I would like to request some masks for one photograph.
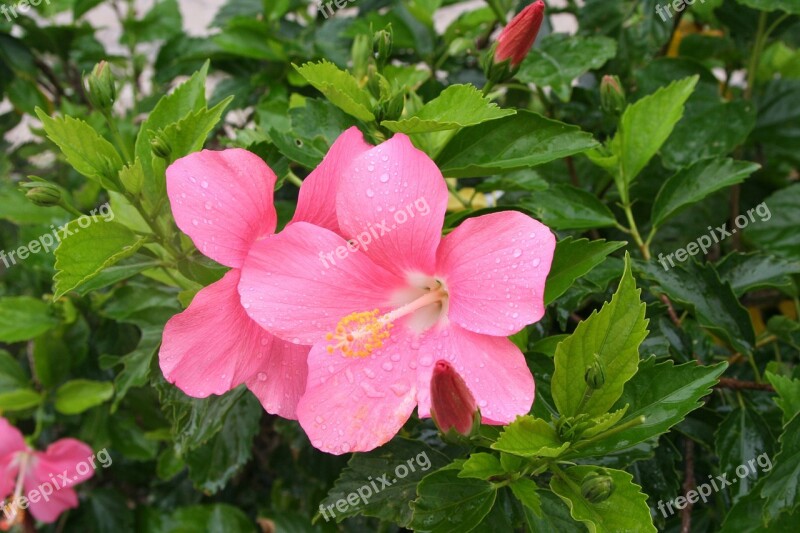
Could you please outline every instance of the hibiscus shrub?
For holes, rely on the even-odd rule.
[[[144,13],[132,2],[55,0],[3,8],[0,24],[0,122],[7,131],[0,170],[0,529],[59,531],[656,531],[788,531],[797,520],[800,466],[800,298],[800,183],[800,2],[785,0],[584,0],[487,0],[227,1],[202,38],[184,33],[177,1],[158,0]],[[90,21],[111,3],[122,31],[112,54]]]

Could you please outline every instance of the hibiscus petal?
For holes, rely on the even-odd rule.
[[[450,320],[471,331],[490,335],[505,336],[515,333],[527,325],[540,320],[544,313],[544,297],[545,282],[551,266],[556,240],[548,227],[520,212],[508,211],[468,219],[443,239],[437,254],[437,271],[445,278],[450,297],[448,316]]]
[[[346,240],[331,231],[302,221],[289,226],[279,234],[259,242],[252,249],[245,263],[239,288],[242,304],[252,318],[270,332],[293,343],[312,345],[322,340],[327,332],[332,331],[340,319],[356,311],[369,311],[387,304],[391,293],[403,284],[402,280],[374,264],[365,254],[348,252]]]
[[[386,269],[402,276],[409,272],[434,273],[436,249],[440,241],[448,194],[447,187],[440,171],[427,155],[414,147],[404,134],[396,134],[393,138],[358,157],[341,181],[337,197],[337,211],[342,234],[347,238],[358,239],[360,248],[375,262]]]
[[[416,371],[411,368],[414,356],[409,348],[405,337],[388,338],[380,355],[363,358],[344,357],[339,353],[329,354],[324,343],[313,347],[309,356],[309,376],[306,391],[298,406],[298,416],[300,423],[314,446],[323,451],[334,454],[369,451],[391,440],[409,418],[416,403]]]
[[[286,350],[280,342],[273,346],[273,337],[250,319],[241,305],[237,289],[241,272],[235,269],[230,271],[219,281],[201,290],[186,310],[170,319],[165,327],[160,355],[160,365],[165,378],[190,396],[201,398],[214,394],[221,395],[243,383],[250,385],[268,412],[293,419],[297,400],[305,384],[307,347]]]
[[[319,166],[304,180],[299,192],[297,207],[292,222],[305,221],[330,230],[339,233],[339,225],[336,214],[336,195],[341,176],[357,156],[369,150],[371,146],[364,141],[362,133],[355,127],[351,127],[339,136],[332,146]]]
[[[17,428],[13,426],[4,418],[0,417],[0,461],[4,457],[10,454],[28,449],[22,434]]]
[[[77,508],[79,501],[76,492],[70,488],[64,488],[56,491],[52,495],[48,496],[48,502],[42,499],[35,503],[30,503],[28,508],[35,519],[44,523],[54,523],[62,513],[69,509]],[[34,489],[39,487],[37,485]]]
[[[533,377],[519,348],[506,338],[477,334],[453,324],[427,333],[419,340],[418,391],[418,413],[421,419],[430,417],[430,384],[433,368],[432,362],[441,359],[447,360],[462,377],[473,395],[481,411],[484,423],[498,425],[510,423],[519,415],[527,414],[532,406],[535,390]]]
[[[242,149],[229,149],[221,151],[205,150],[179,159],[167,169],[167,190],[176,223],[183,232],[190,236],[197,247],[203,254],[226,266],[240,268],[252,242],[275,231],[277,218],[273,202],[273,193],[277,176],[257,155]]]
[[[67,487],[84,482],[94,476],[94,467],[92,467],[92,460],[95,456],[91,447],[80,441],[70,438],[65,438],[53,443],[43,452],[35,452],[31,468],[26,476],[25,487],[26,491],[33,490],[41,484],[51,482],[54,478],[59,485]],[[100,465],[99,461],[94,458],[95,466]],[[66,476],[66,480],[61,476]]]

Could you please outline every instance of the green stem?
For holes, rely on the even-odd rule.
[[[504,25],[506,24],[506,18],[504,13],[500,9],[495,0],[487,0],[487,3],[494,14],[497,20]]]
[[[763,48],[768,12],[762,11],[759,16],[758,27],[756,37],[750,59],[748,64],[747,85],[744,96],[745,100],[751,100],[753,94],[757,69]]]
[[[601,440],[636,426],[640,425],[645,422],[645,416],[638,416],[623,424],[610,429],[607,431],[585,440],[579,442],[572,446],[569,451],[577,451],[590,445],[597,441]]]
[[[632,212],[631,205],[627,202],[622,206],[625,213],[629,226],[630,232],[635,242],[639,248],[644,259],[648,261],[651,259],[651,256],[648,243],[645,243],[640,234]]]
[[[298,188],[302,186],[303,182],[299,177],[290,170],[288,174],[287,173],[286,181],[287,181],[293,184],[298,187]]]
[[[133,160],[124,139],[121,134],[113,117],[110,112],[106,111],[103,115],[110,129],[112,135],[118,147],[121,151],[126,163],[132,163]]]

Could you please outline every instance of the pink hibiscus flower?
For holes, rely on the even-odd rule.
[[[0,527],[6,530],[23,519],[27,507],[35,519],[48,523],[54,522],[65,510],[78,507],[78,498],[73,486],[90,479],[94,472],[89,466],[89,461],[93,456],[92,448],[76,439],[62,439],[52,444],[43,452],[32,450],[26,444],[21,433],[4,418],[0,418],[0,502],[10,497],[10,502],[4,502],[0,518]]]
[[[434,163],[402,134],[358,156],[341,178],[335,205],[341,234],[351,237],[349,241],[330,230],[299,222],[278,235],[253,246],[243,268],[239,292],[248,314],[273,334],[299,344],[310,344],[308,382],[297,411],[299,420],[315,447],[334,454],[370,450],[392,439],[417,406],[420,417],[430,417],[430,384],[434,361],[447,360],[466,381],[487,424],[504,424],[529,411],[534,397],[534,381],[521,352],[507,337],[544,316],[543,293],[555,246],[555,238],[546,226],[518,212],[501,212],[467,220],[446,237],[441,236],[448,193],[444,179]]]
[[[252,245],[275,231],[278,220],[272,199],[277,177],[258,156],[242,149],[230,149],[216,152],[205,150],[180,159],[167,168],[167,190],[175,220],[179,228],[191,238],[199,250],[208,257],[231,268],[222,279],[201,290],[186,310],[170,319],[165,326],[160,354],[160,366],[165,378],[190,396],[201,398],[214,394],[223,394],[243,383],[255,394],[268,412],[292,419],[296,418],[295,409],[306,383],[308,347],[295,344],[275,338],[250,319],[241,304],[237,289],[244,260]],[[369,147],[356,127],[340,135],[318,168],[308,176],[300,190],[298,204],[293,222],[304,221],[335,231],[339,230],[334,209],[329,199],[334,197],[343,166]]]

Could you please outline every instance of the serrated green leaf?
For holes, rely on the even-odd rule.
[[[458,477],[458,470],[449,467],[427,475],[418,486],[419,497],[412,503],[413,518],[409,527],[415,530],[433,533],[466,533],[477,527],[491,510],[497,496],[497,491],[491,483],[483,480]]]
[[[67,226],[67,233],[72,232],[64,237],[55,252],[56,264],[54,299],[58,299],[65,294],[92,279],[106,268],[115,264],[125,258],[132,256],[145,242],[144,238],[137,235],[123,225],[110,221],[96,221],[84,228],[78,219]]]
[[[721,189],[744,181],[747,177],[760,168],[759,164],[743,161],[737,161],[726,158],[700,161],[689,167],[681,170],[666,181],[659,192],[653,204],[651,219],[651,224],[656,227],[661,225],[668,219],[676,215],[689,206],[704,199],[710,194]]]
[[[171,149],[171,160],[175,160],[200,150],[203,146],[209,134],[219,122],[224,111],[234,98],[229,96],[211,109],[203,108],[189,114],[180,120],[162,129],[161,134]]]
[[[626,242],[600,240],[590,241],[586,239],[575,239],[570,236],[557,243],[550,273],[547,279],[544,300],[546,306],[554,301],[571,287],[575,280],[589,272],[595,267],[605,260],[608,255],[625,246]]]
[[[445,147],[435,160],[446,177],[479,177],[539,165],[568,156],[584,152],[598,145],[591,134],[581,131],[578,127],[559,122],[528,111],[520,110],[517,114],[461,130]]]
[[[543,515],[538,485],[532,479],[526,478],[521,478],[512,481],[509,486],[515,497],[524,505],[535,513],[539,518]]]
[[[395,121],[383,121],[381,125],[394,132],[400,132],[408,134],[433,132],[457,129],[463,127],[472,126],[511,115],[517,113],[512,109],[503,109],[486,97],[473,85],[452,85],[444,90],[439,96],[428,102],[411,116]]]
[[[800,273],[800,261],[778,257],[761,253],[744,254],[740,253],[731,253],[715,265],[721,280],[729,283],[737,296],[741,296],[750,291],[766,288],[777,288],[792,293],[795,289],[791,275]]]
[[[499,438],[491,447],[496,450],[524,457],[559,457],[569,446],[569,442],[562,443],[555,429],[545,420],[531,416],[521,416],[504,428]]]
[[[105,402],[113,396],[114,392],[113,384],[109,382],[103,382],[79,379],[67,382],[56,391],[55,400],[55,407],[57,411],[63,414],[70,415],[80,414],[89,409]]]
[[[530,210],[547,225],[558,230],[610,227],[616,225],[616,219],[610,209],[593,194],[587,191],[568,185],[559,184],[552,186],[546,190],[537,192],[520,202],[522,206]]]
[[[488,479],[494,476],[502,475],[505,471],[500,462],[500,459],[495,455],[487,453],[473,453],[463,464],[461,470],[457,477],[465,478]]]
[[[762,209],[765,214],[744,229],[744,236],[759,248],[771,251],[783,257],[796,260],[800,255],[800,241],[797,237],[797,227],[800,220],[800,182],[776,191],[762,203],[767,207]]]
[[[778,375],[768,371],[764,374],[778,395],[773,399],[783,413],[783,423],[786,424],[800,412],[800,379],[791,379],[785,376]]]
[[[776,519],[783,513],[793,513],[800,504],[800,415],[796,415],[785,426],[779,440],[781,449],[772,461],[773,465],[760,493],[762,498],[766,498],[763,510],[763,519],[766,524]]]
[[[794,0],[735,0],[741,4],[746,5],[755,9],[769,12],[779,10],[787,12],[787,13],[800,14],[800,4]]]
[[[638,347],[648,334],[647,327],[648,321],[645,317],[645,304],[639,300],[640,291],[636,286],[631,272],[630,259],[626,256],[625,269],[619,286],[611,301],[605,304],[599,312],[595,311],[590,317],[580,323],[572,334],[557,347],[555,357],[555,369],[551,384],[553,399],[561,415],[567,417],[585,413],[596,416],[606,413],[622,394],[624,385],[636,372],[639,361]],[[602,387],[592,390],[587,384],[584,376],[587,369],[598,357],[603,369],[606,380]]]
[[[580,487],[586,475],[597,470],[595,466],[574,466],[562,472],[566,479],[556,475],[551,479],[550,487],[570,508],[572,517],[585,525],[590,533],[615,533],[623,531],[656,532],[646,500],[647,496],[641,492],[641,488],[633,482],[633,477],[625,471],[605,469],[606,474],[613,479],[614,489],[609,498],[599,503],[592,503],[583,498]]]
[[[29,340],[42,334],[57,326],[59,322],[53,315],[48,305],[43,301],[29,297],[5,297],[0,299],[0,342],[11,343]]]
[[[340,69],[332,63],[324,60],[318,63],[307,63],[299,67],[295,65],[297,72],[313,86],[327,97],[331,102],[344,111],[360,120],[369,122],[375,120],[375,116],[372,112],[372,104],[369,94],[359,86],[354,77],[349,73]]]
[[[763,453],[772,456],[772,444],[774,440],[768,425],[759,413],[746,403],[744,407],[736,407],[729,413],[718,427],[715,437],[715,450],[719,458],[719,468],[721,472],[729,472],[732,477],[736,471],[736,484],[728,489],[734,502],[749,492],[757,481],[758,473],[746,467],[747,461],[755,459],[759,455]],[[740,465],[744,465],[748,472],[743,478],[736,470]]]

